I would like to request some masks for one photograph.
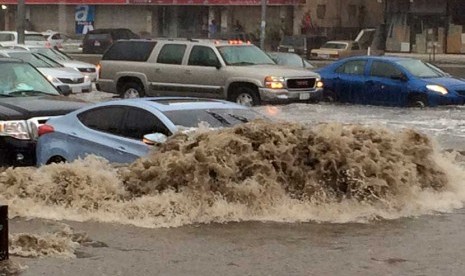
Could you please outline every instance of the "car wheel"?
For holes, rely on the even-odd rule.
[[[242,86],[243,87],[238,87],[231,95],[230,99],[234,102],[241,105],[251,107],[251,106],[255,106],[260,104],[260,100],[258,95],[257,92],[252,89],[251,88]]]
[[[322,96],[323,101],[328,102],[337,102],[338,100],[337,96],[335,92],[331,90],[324,90],[323,93],[323,98]]]
[[[54,156],[52,157],[48,160],[46,164],[48,165],[54,163],[65,163],[66,161],[66,159],[64,157],[60,156]]]
[[[128,82],[123,86],[121,94],[121,98],[125,99],[132,98],[140,98],[145,96],[144,90],[141,86],[140,84],[133,82]]]
[[[427,97],[423,95],[414,95],[410,97],[409,98],[408,106],[411,107],[423,108],[428,106],[428,104]]]

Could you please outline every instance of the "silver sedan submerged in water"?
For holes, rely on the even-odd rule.
[[[246,107],[226,101],[192,98],[174,97],[176,98],[149,98],[129,99],[100,103],[81,109],[58,118],[53,118],[39,128],[39,136],[37,150],[37,165],[49,164],[55,162],[70,161],[92,154],[100,156],[114,163],[129,163],[147,154],[155,143],[160,142],[178,131],[203,126],[214,128],[228,127],[264,117],[260,114]]]

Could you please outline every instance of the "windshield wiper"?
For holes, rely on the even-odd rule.
[[[252,62],[247,62],[244,61],[240,62],[230,63],[230,65],[256,65],[256,64]]]
[[[14,91],[9,93],[9,95],[42,95],[40,94],[47,95],[51,95],[51,94],[46,92],[35,90],[17,90],[19,91]]]
[[[239,115],[231,114],[228,113],[229,116],[235,119],[244,123],[248,123],[249,121],[248,119],[244,117]]]
[[[229,122],[223,117],[217,113],[209,111],[205,111],[220,122],[225,125],[231,125],[231,123]]]

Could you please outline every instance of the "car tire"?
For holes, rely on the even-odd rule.
[[[60,156],[54,156],[52,157],[48,160],[46,164],[49,165],[49,164],[60,163],[65,163],[66,161],[66,159],[64,157]]]
[[[329,103],[337,102],[338,100],[336,93],[332,90],[331,90],[327,89],[329,90],[324,90],[323,93],[322,100],[325,102],[331,102]]]
[[[145,96],[145,92],[142,86],[139,84],[135,82],[129,82],[125,84],[124,84],[121,91],[121,98],[125,99],[130,98],[140,98]]]
[[[409,97],[408,104],[409,107],[424,108],[428,106],[428,101],[426,96],[424,95],[411,95],[413,96]]]
[[[260,99],[257,92],[251,88],[246,86],[239,86],[231,93],[230,97],[230,101],[234,102],[241,105],[250,107],[253,106],[260,105]]]

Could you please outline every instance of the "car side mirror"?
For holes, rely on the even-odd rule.
[[[402,73],[394,75],[393,76],[392,74],[391,79],[403,81],[407,81],[408,79],[406,75]]]
[[[161,144],[167,141],[167,136],[161,133],[151,133],[143,136],[143,142],[148,145],[152,146],[157,144]]]
[[[65,96],[69,96],[71,93],[71,89],[69,85],[59,85],[57,88],[60,93]]]

